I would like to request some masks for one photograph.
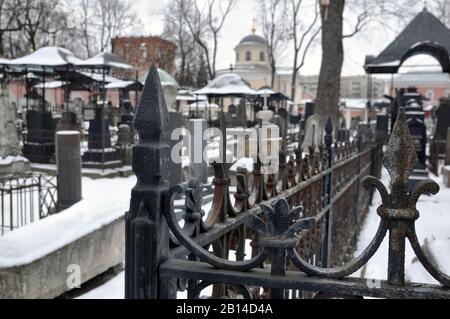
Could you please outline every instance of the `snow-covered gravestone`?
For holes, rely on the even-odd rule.
[[[321,144],[321,141],[322,135],[319,129],[320,128],[320,124],[318,120],[316,119],[315,115],[311,116],[310,116],[306,122],[305,137],[304,142],[302,148],[306,150],[307,150],[309,146],[313,145],[317,145]]]
[[[259,127],[259,138],[255,141],[250,141],[253,143],[259,143],[258,156],[262,163],[261,169],[263,174],[274,174],[278,173],[279,163],[279,155],[281,138],[280,137],[280,128],[271,122],[274,116],[273,112],[268,109],[268,96],[264,95],[263,99],[264,101],[263,110],[257,113],[258,120],[261,121],[261,127]]]
[[[16,112],[15,108],[9,101],[8,88],[2,83],[0,87],[0,174],[22,173],[30,169],[29,161],[25,158],[21,156],[21,151],[20,142],[17,133],[15,124]]]

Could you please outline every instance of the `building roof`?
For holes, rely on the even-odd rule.
[[[193,93],[197,94],[211,96],[232,96],[253,95],[255,92],[255,90],[251,89],[249,85],[238,75],[234,73],[228,73],[219,76],[213,80],[205,87]]]
[[[267,40],[264,38],[260,36],[255,34],[252,34],[245,37],[240,41],[239,45],[244,44],[250,43],[254,43],[258,44],[267,45]]]
[[[113,53],[106,52],[102,52],[93,57],[81,62],[76,63],[76,66],[82,67],[95,68],[113,68],[129,70],[136,70],[133,66],[129,64],[119,56]]]
[[[13,66],[34,67],[59,67],[63,66],[74,65],[81,62],[82,60],[76,57],[74,53],[66,49],[58,47],[43,47],[28,55],[20,58],[8,61],[8,64]]]
[[[445,72],[450,73],[450,31],[442,22],[426,9],[423,9],[410,23],[384,51],[377,57],[367,56],[365,68],[368,73],[397,73],[404,61],[413,56],[419,54],[429,54],[438,60],[441,64]]]

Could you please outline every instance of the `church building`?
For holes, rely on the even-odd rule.
[[[271,85],[271,69],[269,59],[269,53],[267,40],[261,36],[256,34],[256,28],[254,27],[251,34],[243,38],[235,48],[236,57],[234,66],[217,72],[219,76],[229,72],[236,73],[249,83],[253,89],[258,89]],[[291,98],[292,68],[280,67],[277,70],[273,89]],[[298,103],[301,101],[303,88],[300,84],[300,76],[298,76],[296,97],[293,102]]]

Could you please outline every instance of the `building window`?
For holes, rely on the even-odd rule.
[[[260,62],[265,62],[265,53],[264,52],[260,52]]]
[[[246,60],[247,62],[251,61],[251,53],[252,52],[248,51],[246,53]]]
[[[236,61],[238,64],[239,61],[239,56],[240,58],[239,53],[240,52],[236,52]]]
[[[141,53],[142,60],[143,59],[147,59],[148,55],[148,51],[147,47],[145,43],[142,43],[140,47]]]
[[[123,50],[123,58],[126,60],[128,57],[129,45],[127,42],[125,45],[124,43]]]

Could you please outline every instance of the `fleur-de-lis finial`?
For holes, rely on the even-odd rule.
[[[265,204],[261,204],[261,208],[264,214],[267,216],[268,224],[266,225],[263,220],[255,215],[251,214],[246,224],[250,228],[262,234],[264,239],[260,243],[266,247],[273,247],[284,248],[295,247],[298,242],[294,235],[302,230],[314,229],[316,222],[315,218],[298,219],[303,209],[301,206],[290,210],[287,200],[283,198],[277,201],[274,207]]]
[[[406,196],[408,181],[410,175],[416,167],[418,160],[417,153],[412,140],[406,119],[405,110],[404,108],[400,108],[398,117],[383,159],[383,164],[390,174],[392,186],[392,193],[398,194],[402,193]]]

